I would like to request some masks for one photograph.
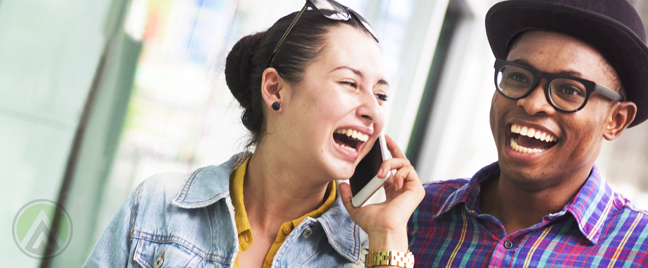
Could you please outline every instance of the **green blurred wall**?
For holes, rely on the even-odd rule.
[[[122,27],[129,0],[29,0],[1,0],[0,5],[0,194],[4,201],[0,209],[0,259],[3,267],[39,267],[40,261],[24,255],[14,243],[11,232],[13,219],[22,206],[35,199],[57,200],[77,128],[93,83],[97,78],[96,97],[88,110],[89,119],[79,149],[68,200],[74,200],[63,205],[72,217],[73,229],[72,242],[62,254],[52,259],[52,267],[79,267],[92,246],[87,243],[93,232],[95,206],[99,197],[97,192],[110,166],[121,128],[132,85],[132,78],[142,45],[123,33]],[[106,55],[105,65],[101,72],[97,72],[102,54]]]

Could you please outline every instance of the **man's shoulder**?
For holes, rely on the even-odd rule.
[[[431,220],[432,217],[437,214],[444,205],[449,205],[448,202],[452,203],[461,195],[458,191],[469,183],[469,180],[465,179],[452,179],[454,180],[449,180],[429,182],[424,183],[424,187],[426,192],[425,198],[417,208],[417,215],[419,215],[426,219]]]
[[[608,215],[614,218],[621,216],[621,218],[630,219],[635,219],[641,223],[645,226],[648,222],[648,211],[644,209],[638,208],[627,199],[619,195],[619,197],[615,201],[615,205],[618,210],[612,215]]]
[[[426,198],[437,198],[450,196],[453,193],[460,188],[469,183],[469,180],[464,178],[460,178],[458,179],[428,182],[424,183],[424,187],[426,191]]]

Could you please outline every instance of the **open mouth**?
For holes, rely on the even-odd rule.
[[[333,133],[333,138],[336,144],[341,148],[352,152],[356,152],[360,145],[368,140],[369,135],[350,129],[338,129]]]
[[[524,126],[522,126],[515,124],[511,124],[511,133],[510,144],[511,148],[518,152],[523,153],[538,153],[543,152],[552,147],[558,142],[558,137],[554,136],[554,135],[544,131]]]

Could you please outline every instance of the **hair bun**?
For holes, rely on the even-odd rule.
[[[256,51],[265,32],[259,32],[241,38],[233,47],[226,59],[225,72],[225,76],[226,82],[231,92],[243,108],[248,108],[251,104],[251,88],[250,90],[251,81],[250,76],[253,68],[252,59]]]

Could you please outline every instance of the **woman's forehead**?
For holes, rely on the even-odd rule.
[[[323,67],[330,70],[343,66],[347,66],[362,73],[366,76],[383,76],[383,68],[382,55],[376,42],[371,36],[362,29],[357,28],[344,24],[339,25],[341,26],[331,27],[326,36],[327,39],[322,51],[314,61]]]

